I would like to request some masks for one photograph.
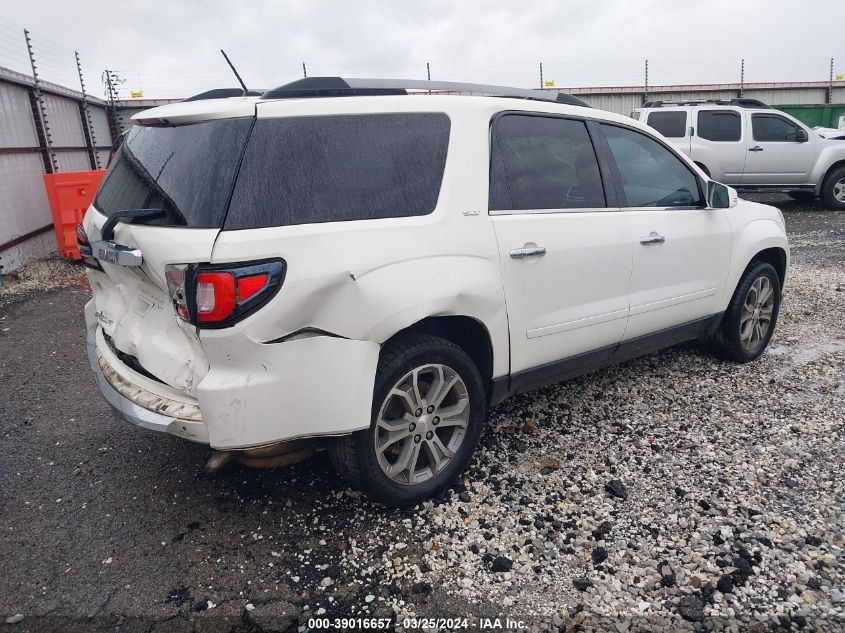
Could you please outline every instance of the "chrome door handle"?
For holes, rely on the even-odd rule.
[[[640,243],[644,245],[655,244],[660,244],[665,242],[666,240],[665,236],[659,235],[653,232],[649,235],[640,238]]]
[[[749,150],[747,151],[753,152],[757,152],[764,151],[764,148],[763,148],[759,146],[754,146],[756,147],[749,148]]]
[[[510,257],[516,259],[520,259],[532,257],[540,257],[546,255],[546,248],[538,246],[527,247],[517,248],[510,250]]]

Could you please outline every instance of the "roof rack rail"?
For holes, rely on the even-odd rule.
[[[262,95],[264,91],[258,90],[248,90],[245,94],[242,88],[220,88],[206,91],[181,100],[187,102],[202,100],[220,99],[233,97],[248,96],[258,96]]]
[[[769,105],[756,99],[744,98],[736,98],[734,99],[706,99],[673,101],[669,100],[659,100],[646,102],[640,107],[647,108],[653,108],[692,105],[708,104],[719,105],[731,105],[746,108],[757,108],[774,109]]]
[[[581,99],[565,93],[549,93],[535,90],[491,85],[438,81],[330,77],[307,77],[272,89],[264,93],[260,99],[313,98],[344,96],[405,95],[410,91],[419,92],[475,93],[490,96],[516,98],[559,103],[587,107],[591,107]]]

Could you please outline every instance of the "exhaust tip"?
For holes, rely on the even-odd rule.
[[[234,454],[230,451],[214,451],[205,466],[205,472],[209,474],[217,473],[221,471],[234,460]]]

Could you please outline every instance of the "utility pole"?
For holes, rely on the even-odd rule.
[[[46,105],[41,88],[41,83],[39,78],[29,31],[24,28],[24,34],[33,76],[33,89],[30,99],[36,125],[36,130],[41,148],[44,165],[47,173],[55,173],[59,171],[55,153],[52,148],[52,136],[49,128]]]
[[[100,169],[101,165],[96,148],[96,144],[94,128],[89,106],[82,72],[80,59],[78,51],[74,51],[82,95],[82,100],[80,105],[83,117],[83,129],[89,149],[90,161],[93,169]]]
[[[834,68],[834,59],[832,56],[830,60],[829,79],[829,84],[827,93],[826,98],[826,104],[831,104],[833,100],[833,90]]]
[[[117,85],[120,81],[117,73],[106,68],[103,74],[103,80],[106,87],[108,98],[108,105],[107,109],[111,136],[113,146],[120,137],[121,133],[120,126],[117,117],[117,109],[116,102],[119,97]]]
[[[648,65],[648,61],[646,58],[644,68],[644,91],[642,97],[642,101],[644,105],[648,100],[648,86],[649,88],[648,77],[649,69]]]
[[[543,64],[541,61],[539,64],[539,71],[540,87],[541,91],[544,87],[543,68]]]
[[[307,78],[307,71],[305,62],[302,63],[303,77],[306,78]]]
[[[426,62],[426,66],[427,78],[428,81],[431,81],[430,64],[429,62]]]
[[[738,97],[743,99],[744,93],[744,87],[745,67],[744,58],[742,58],[741,61],[740,87]]]

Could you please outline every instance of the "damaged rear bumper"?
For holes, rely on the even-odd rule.
[[[376,343],[319,335],[304,335],[284,342],[262,343],[253,341],[237,328],[203,331],[201,337],[209,370],[196,386],[196,398],[137,372],[123,363],[107,344],[91,303],[86,308],[88,359],[101,392],[107,401],[122,417],[136,426],[177,436],[222,450],[252,449],[303,438],[348,434],[369,427],[374,379],[380,346]]]
[[[203,423],[198,404],[182,399],[177,399],[174,394],[160,394],[140,386],[119,370],[121,363],[110,351],[102,340],[98,343],[98,337],[102,339],[102,332],[95,323],[88,326],[86,344],[88,358],[91,369],[101,393],[111,407],[130,423],[149,430],[168,433],[200,443],[209,443],[207,428]]]

